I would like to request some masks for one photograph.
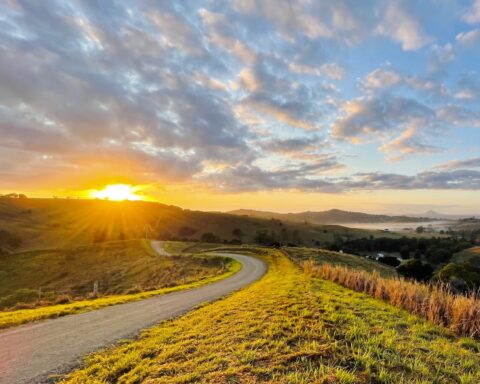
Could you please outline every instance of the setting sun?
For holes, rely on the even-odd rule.
[[[121,201],[128,200],[132,201],[143,200],[142,196],[136,194],[140,187],[135,187],[130,185],[124,184],[107,185],[103,190],[96,190],[91,193],[93,198],[103,199],[115,201]]]

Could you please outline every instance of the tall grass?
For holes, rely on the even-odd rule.
[[[309,275],[332,281],[350,289],[367,294],[375,298],[380,299],[424,318],[434,323],[448,328],[459,335],[475,337],[480,337],[480,299],[477,292],[472,292],[467,295],[459,295],[452,293],[448,286],[444,284],[425,284],[400,278],[381,278],[378,273],[355,270],[349,268],[327,264],[316,265],[313,261],[305,261],[303,265],[304,271]]]

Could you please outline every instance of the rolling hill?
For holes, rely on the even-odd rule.
[[[237,210],[231,211],[229,213],[237,215],[260,218],[271,219],[275,219],[296,222],[308,222],[314,224],[334,224],[357,223],[367,223],[418,222],[430,220],[436,220],[426,217],[400,216],[396,216],[369,214],[358,212],[352,212],[335,209],[317,212],[310,211],[297,213],[287,213],[285,214],[273,212],[252,210],[241,209]]]
[[[108,241],[142,238],[169,240],[188,240],[210,242],[230,242],[261,243],[267,245],[277,243],[310,246],[318,246],[332,241],[339,236],[351,238],[380,235],[385,236],[383,232],[329,225],[317,225],[305,223],[210,212],[193,211],[153,202],[133,201],[118,202],[101,200],[94,200],[10,198],[0,198],[0,252],[7,252],[40,249],[61,248]]]

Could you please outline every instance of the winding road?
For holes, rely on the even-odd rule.
[[[150,298],[140,301],[122,304],[93,311],[25,325],[0,332],[0,384],[8,384],[43,383],[48,382],[48,377],[52,374],[65,372],[82,363],[82,358],[87,354],[111,345],[121,339],[134,337],[143,329],[156,324],[164,320],[179,316],[202,303],[218,299],[243,287],[259,279],[266,272],[267,267],[261,260],[244,255],[229,253],[215,253],[238,260],[243,266],[239,272],[223,280],[194,289],[181,291]],[[155,250],[159,247],[154,245]]]

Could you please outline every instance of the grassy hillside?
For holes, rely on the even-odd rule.
[[[140,240],[130,240],[104,243],[78,247],[77,248],[26,252],[0,256],[0,309],[13,306],[19,302],[49,303],[66,299],[61,295],[67,295],[73,299],[81,299],[87,297],[92,293],[94,282],[97,281],[99,296],[158,289],[187,283],[223,273],[225,260],[219,257],[160,256],[151,249],[149,244]],[[39,302],[39,291],[40,287],[42,291]]]
[[[153,239],[191,240],[209,242],[237,241],[250,243],[258,241],[302,244],[306,246],[313,246],[330,242],[339,236],[355,238],[381,234],[380,232],[358,229],[350,229],[339,226],[318,226],[302,223],[284,223],[278,220],[269,220],[218,213],[184,210],[180,208],[151,202],[119,202],[94,200],[42,199],[22,199],[0,198],[0,250],[11,251],[70,247],[97,242],[139,238],[147,236]]]
[[[222,300],[209,304],[178,319],[165,322],[144,332],[140,338],[89,356],[83,368],[74,372],[62,382],[71,384],[93,383],[277,383],[480,383],[480,343],[470,338],[459,338],[446,330],[363,294],[353,292],[333,283],[307,276],[279,251],[265,251],[262,256],[271,265],[268,273],[258,282]]]
[[[452,257],[451,262],[458,264],[463,264],[465,263],[474,267],[479,268],[480,268],[480,247],[476,246],[478,247],[474,247],[466,249],[458,253],[457,253]]]
[[[304,222],[306,221],[314,224],[341,223],[386,223],[419,222],[429,220],[429,218],[425,217],[397,216],[372,214],[357,212],[344,211],[337,209],[332,209],[327,211],[313,212],[311,211],[295,213],[289,213],[283,214],[274,212],[262,211],[244,209],[240,209],[229,212],[238,215],[243,215],[260,218],[284,220],[298,222]]]
[[[370,272],[377,271],[382,276],[388,277],[397,275],[395,268],[389,266],[378,262],[367,259],[363,257],[320,249],[294,247],[285,248],[286,253],[296,262],[299,264],[305,261],[311,260],[318,264],[328,263],[333,265],[337,265],[359,270],[364,270]]]

